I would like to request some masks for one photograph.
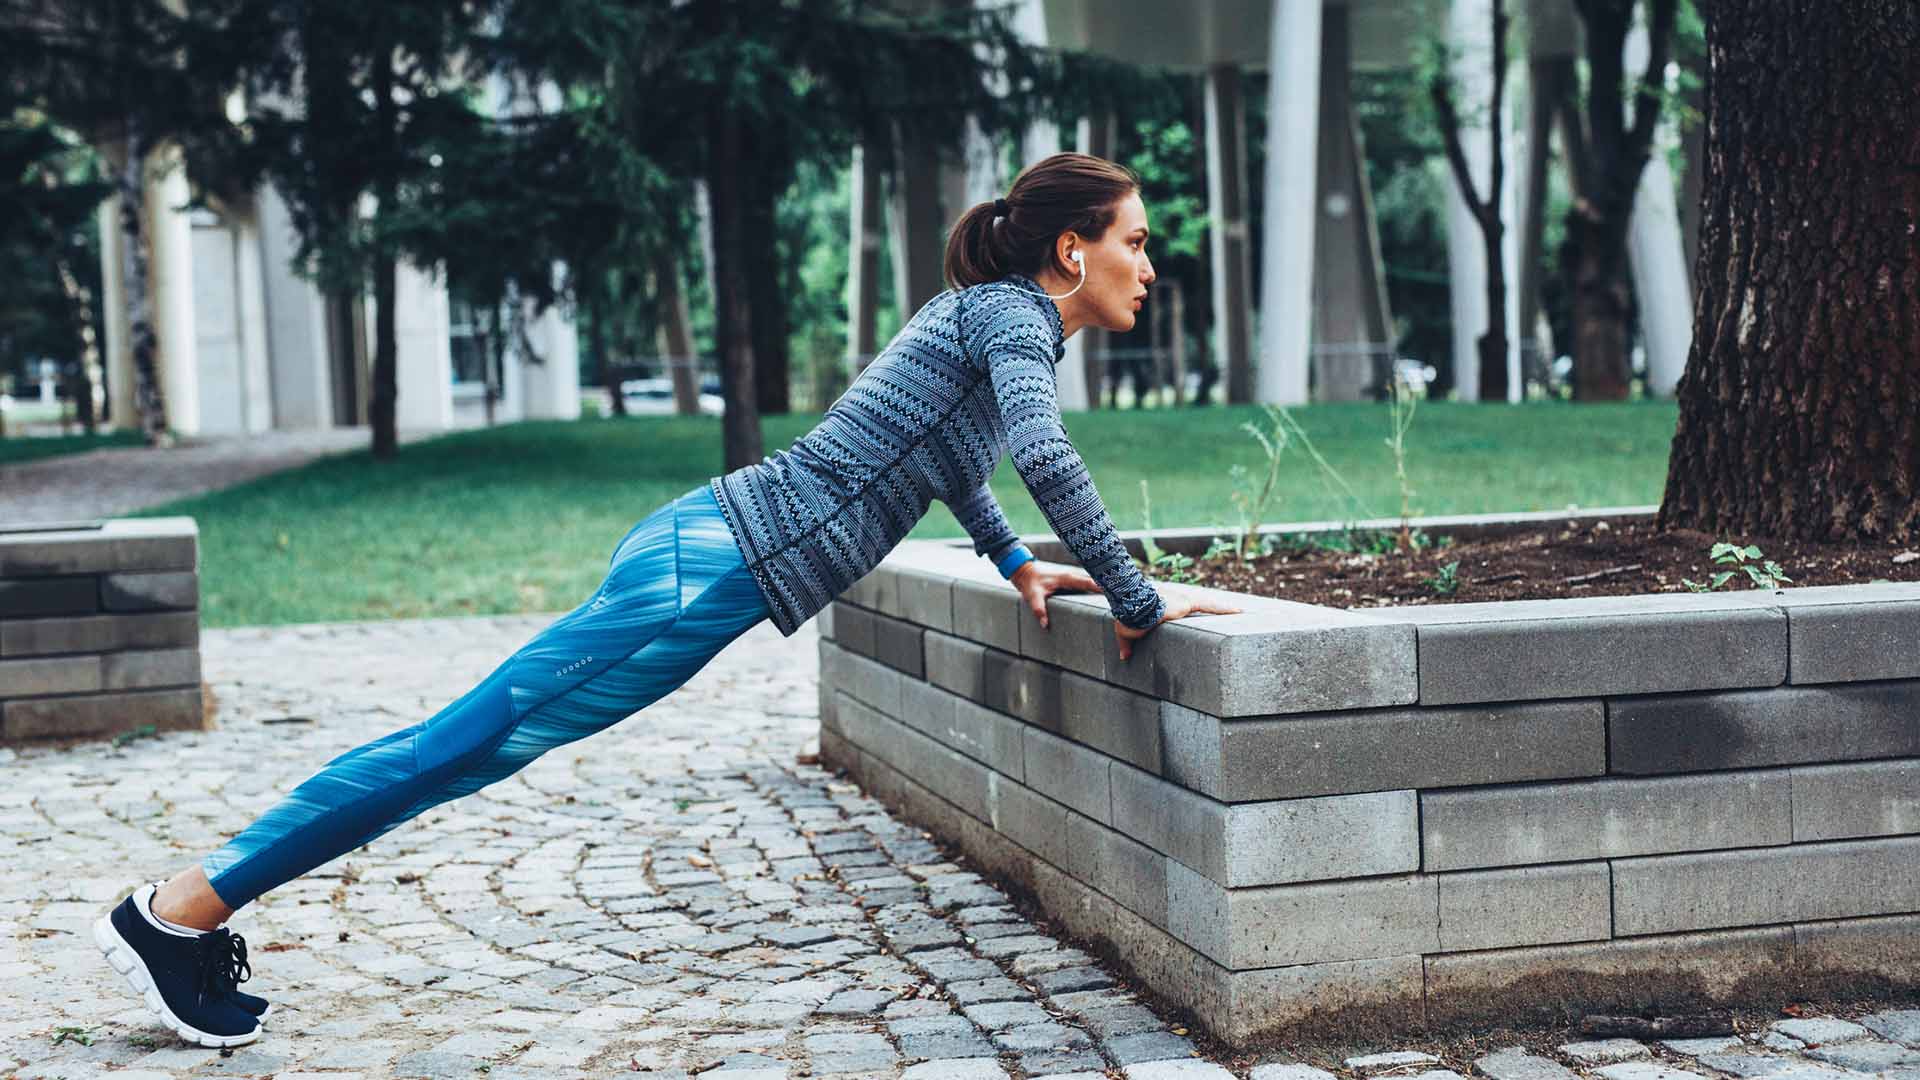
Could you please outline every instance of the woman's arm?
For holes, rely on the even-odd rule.
[[[987,483],[983,481],[978,488],[963,498],[949,503],[949,508],[974,541],[974,552],[991,560],[1004,578],[1011,578],[1018,568],[1033,559],[1031,552],[1020,542]]]
[[[1127,553],[1082,460],[1068,438],[1059,411],[1053,366],[1053,333],[1043,316],[1028,303],[978,304],[962,316],[962,331],[988,369],[1017,471],[1055,533],[1106,594],[1114,618],[1129,628],[1146,629],[1158,623],[1165,612],[1164,600]]]

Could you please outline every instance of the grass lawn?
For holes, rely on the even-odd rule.
[[[50,457],[82,452],[108,446],[142,446],[145,442],[143,435],[136,431],[112,431],[93,436],[84,435],[33,437],[13,435],[0,439],[0,466]]]
[[[203,620],[210,627],[307,621],[568,610],[587,599],[602,580],[615,544],[645,515],[720,471],[718,418],[644,417],[567,422],[531,422],[463,432],[402,447],[397,462],[376,465],[364,451],[327,458],[299,469],[142,513],[191,515],[200,522]],[[1414,515],[1653,503],[1661,496],[1677,409],[1669,401],[1613,405],[1422,403],[1409,430],[1407,467]],[[1240,425],[1261,415],[1256,407],[1069,413],[1066,422],[1116,523],[1125,530],[1142,526],[1140,480],[1150,481],[1155,526],[1225,525],[1233,520],[1228,469],[1234,462],[1259,467],[1262,451]],[[1289,452],[1266,521],[1398,515],[1400,509],[1386,404],[1341,403],[1290,409],[1321,453],[1359,496],[1358,506],[1304,454]],[[1024,533],[1048,530],[1010,461],[1003,461],[992,483],[1015,528]],[[818,420],[816,415],[767,418],[766,447],[783,449]],[[935,505],[911,535],[921,538],[964,536],[951,514]]]

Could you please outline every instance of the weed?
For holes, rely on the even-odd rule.
[[[1712,576],[1710,584],[1702,584],[1682,577],[1682,583],[1690,590],[1696,592],[1712,591],[1723,586],[1739,572],[1744,571],[1754,583],[1756,588],[1765,589],[1775,588],[1780,583],[1789,583],[1793,580],[1787,577],[1780,566],[1773,560],[1763,560],[1762,552],[1758,547],[1750,545],[1743,546],[1726,542],[1717,542],[1711,548],[1710,555],[1714,562],[1733,566],[1737,569],[1717,572]],[[1759,566],[1751,565],[1748,560],[1762,560]]]

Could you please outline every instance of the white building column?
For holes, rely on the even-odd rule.
[[[104,326],[103,363],[107,385],[107,406],[111,419],[110,427],[121,431],[138,431],[140,427],[134,397],[134,374],[131,353],[129,318],[122,253],[123,237],[120,222],[121,199],[117,194],[108,197],[99,206],[97,216],[101,255],[101,275],[100,310]]]
[[[1308,367],[1310,353],[1315,212],[1322,4],[1295,0],[1273,0],[1269,44],[1269,92],[1262,259],[1263,274],[1260,319],[1260,352],[1256,374],[1257,400],[1278,404],[1300,404],[1308,401]]]
[[[1509,116],[1488,117],[1493,81],[1491,35],[1492,20],[1489,0],[1452,0],[1449,12],[1449,42],[1455,54],[1452,77],[1463,155],[1477,192],[1484,196],[1488,191],[1491,166],[1489,127],[1501,133],[1506,176],[1497,204],[1504,227],[1502,256],[1505,269],[1508,401],[1520,400],[1518,369],[1518,295],[1515,193],[1520,184]],[[1456,392],[1461,401],[1480,401],[1480,377],[1477,341],[1487,327],[1485,243],[1482,232],[1450,168],[1448,172],[1448,253]],[[1504,94],[1509,106],[1517,94]]]
[[[419,429],[442,430],[453,427],[450,325],[449,301],[445,284],[426,271],[401,258],[396,267],[395,323],[396,333],[396,427],[402,430]],[[372,295],[366,301],[368,330],[376,326],[377,306]],[[369,334],[369,356],[377,345]]]
[[[238,282],[238,324],[244,387],[245,432],[254,433],[270,430],[274,424],[271,390],[271,368],[264,294],[262,242],[256,207],[250,205],[229,219],[232,231],[236,278]]]
[[[524,415],[530,419],[575,420],[580,416],[578,331],[574,317],[562,304],[556,303],[530,321],[527,330],[528,343],[541,359],[539,364],[529,362],[523,365],[523,383]],[[554,272],[557,279],[564,271],[556,264]]]
[[[1253,400],[1251,329],[1253,322],[1251,298],[1251,263],[1246,201],[1247,189],[1245,103],[1242,72],[1230,65],[1216,65],[1204,75],[1205,145],[1210,226],[1209,245],[1214,360],[1228,403],[1245,403]]]
[[[1670,125],[1662,119],[1656,126],[1650,157],[1640,176],[1628,227],[1628,253],[1647,365],[1647,390],[1649,397],[1672,398],[1685,367],[1691,344],[1694,306],[1672,176],[1665,150],[1675,138]],[[1627,36],[1623,53],[1626,77],[1637,81],[1645,70],[1650,46],[1645,25],[1637,17]]]
[[[256,195],[267,350],[270,357],[269,388],[275,427],[284,430],[322,429],[335,426],[327,311],[324,295],[312,282],[296,274],[291,263],[299,245],[287,204],[271,184],[263,184]]]
[[[170,149],[152,156],[148,169],[164,173],[156,178],[150,170],[146,196],[146,230],[150,238],[149,279],[152,287],[158,365],[168,429],[188,437],[201,433],[200,389],[194,295],[193,229],[188,212],[177,209],[190,199],[190,188],[177,152]]]

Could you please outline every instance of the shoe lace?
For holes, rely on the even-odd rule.
[[[252,976],[245,941],[242,936],[224,928],[202,935],[197,942],[197,991],[203,1004],[208,998],[227,997],[236,990],[239,982],[247,981]]]

